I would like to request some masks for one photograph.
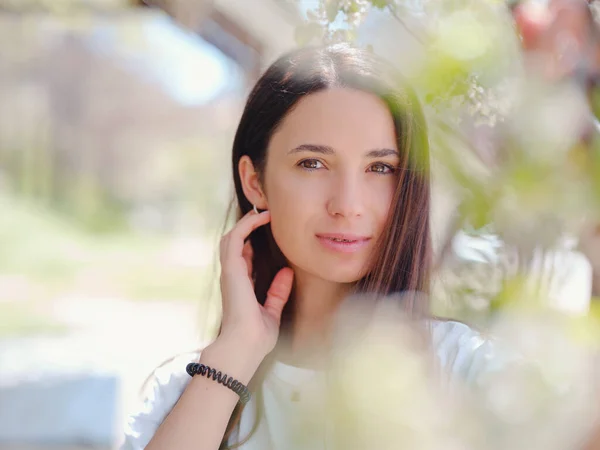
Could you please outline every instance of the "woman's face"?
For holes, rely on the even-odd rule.
[[[342,88],[336,88],[305,96],[286,117],[272,138],[268,150],[263,189],[271,216],[271,227],[276,242],[294,270],[339,283],[351,283],[357,281],[367,273],[371,255],[386,222],[396,184],[395,170],[400,163],[393,120],[385,104],[378,97],[361,91]]]

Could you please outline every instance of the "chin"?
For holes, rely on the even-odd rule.
[[[363,278],[366,274],[365,270],[349,269],[345,270],[339,267],[333,269],[329,268],[318,273],[319,276],[328,281],[336,283],[345,284],[349,284],[354,283],[358,281]]]

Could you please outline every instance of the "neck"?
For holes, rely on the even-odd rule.
[[[331,333],[334,316],[341,303],[352,288],[353,284],[342,284],[324,280],[299,270],[295,270],[295,286],[293,322],[289,335],[284,338],[281,347],[280,359],[291,364],[301,366],[319,366],[326,355],[329,347]]]

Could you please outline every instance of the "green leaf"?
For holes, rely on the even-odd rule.
[[[463,201],[458,208],[462,220],[477,230],[484,227],[492,222],[492,208],[493,204],[490,204],[489,198],[485,195],[479,195],[475,194],[468,200]]]
[[[493,311],[497,311],[511,309],[521,306],[522,307],[527,305],[523,305],[524,300],[531,297],[530,291],[527,288],[527,279],[522,275],[518,275],[504,280],[502,288],[498,294],[492,298],[490,306]]]
[[[345,10],[345,13],[348,14],[352,14],[356,13],[361,9],[356,1],[354,1],[350,3]]]
[[[593,113],[596,118],[600,119],[600,88],[598,87],[597,87],[592,90],[591,97],[591,108]]]
[[[338,0],[326,0],[325,3],[325,7],[327,18],[329,22],[334,22],[336,19],[340,11],[340,1]]]
[[[379,9],[383,9],[389,5],[390,1],[388,0],[371,0],[371,2],[372,6]]]

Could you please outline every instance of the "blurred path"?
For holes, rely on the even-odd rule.
[[[0,342],[0,387],[28,380],[40,379],[45,376],[66,375],[97,374],[117,376],[120,381],[119,417],[117,426],[121,425],[124,415],[134,407],[138,398],[138,391],[145,377],[161,362],[177,353],[193,349],[199,345],[197,320],[200,316],[198,303],[170,301],[139,302],[116,299],[80,299],[70,298],[55,302],[52,313],[70,328],[66,334],[55,336],[39,336],[7,339]]]

